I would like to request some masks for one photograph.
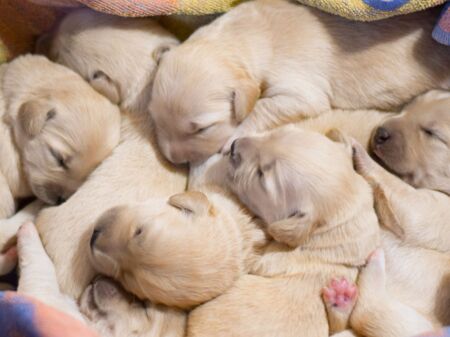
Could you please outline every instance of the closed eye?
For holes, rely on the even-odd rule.
[[[425,127],[421,127],[422,132],[428,137],[438,140],[447,145],[447,141],[440,135],[438,131],[430,128]]]
[[[211,124],[211,125],[199,128],[195,131],[195,134],[199,134],[203,133],[213,127],[216,124]]]
[[[66,161],[62,155],[53,149],[49,148],[51,154],[54,158],[56,162],[58,165],[59,166],[65,170],[68,170],[69,168]]]

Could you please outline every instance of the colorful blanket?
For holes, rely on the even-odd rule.
[[[14,292],[0,292],[0,337],[101,337],[77,320],[42,303],[34,299],[20,295]],[[446,328],[434,333],[425,334],[419,337],[450,337],[450,328]]]
[[[75,319],[36,300],[18,294],[14,292],[0,292],[0,336],[5,337],[100,337],[95,333],[82,323]]]
[[[246,0],[0,0],[0,64],[20,54],[31,51],[37,37],[51,27],[65,11],[60,7],[51,7],[51,5],[61,5],[61,3],[77,3],[102,12],[123,16],[134,17],[175,14],[208,14],[224,12],[241,2]],[[297,0],[298,2],[318,8],[322,10],[354,20],[370,21],[421,10],[442,4],[446,0]],[[440,21],[433,33],[433,37],[442,44],[450,45],[450,8],[448,4],[445,8]]]

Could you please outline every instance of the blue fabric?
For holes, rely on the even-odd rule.
[[[391,11],[395,10],[399,8],[408,2],[410,0],[363,0],[366,4],[374,8],[375,9],[382,11]]]
[[[5,292],[0,292],[0,336],[4,337],[8,336],[33,337],[41,337],[34,324],[34,308],[32,304],[20,298],[5,298],[6,294]]]
[[[432,34],[433,38],[440,43],[445,45],[450,46],[450,2],[447,2],[443,10],[440,18],[438,23],[435,27]]]

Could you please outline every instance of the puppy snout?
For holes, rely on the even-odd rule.
[[[385,143],[391,138],[391,134],[390,133],[387,129],[383,127],[379,127],[376,131],[374,138],[374,140],[377,145],[381,145]]]
[[[96,242],[102,231],[102,228],[95,228],[91,236],[90,243],[90,247],[93,248]]]

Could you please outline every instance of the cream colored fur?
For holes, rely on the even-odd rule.
[[[155,24],[151,19],[132,20],[113,17],[84,10],[79,10],[70,15],[63,21],[56,34],[51,49],[52,57],[77,71],[96,88],[112,100],[118,102],[124,110],[121,142],[110,157],[93,174],[91,178],[67,203],[57,208],[48,209],[41,213],[37,220],[37,226],[47,251],[54,263],[61,290],[74,298],[78,298],[96,274],[89,261],[89,239],[95,222],[102,213],[111,208],[118,205],[144,201],[150,198],[166,197],[185,190],[187,178],[185,169],[171,167],[159,153],[153,134],[152,124],[146,110],[149,97],[147,87],[151,85],[159,53],[169,45],[177,42],[174,38]]]
[[[0,219],[12,215],[15,209],[14,200],[20,198],[34,195],[46,202],[52,204],[65,200],[75,191],[102,160],[108,156],[119,141],[120,123],[119,110],[104,98],[93,90],[75,73],[40,56],[27,56],[21,57],[2,67],[0,94],[1,112],[0,135],[1,139],[0,154],[0,193],[2,197],[0,204]]]
[[[449,88],[450,62],[447,49],[431,39],[431,34],[438,12],[432,10],[371,23],[352,22],[296,3],[282,0],[260,0],[242,4],[196,32],[184,43],[166,54],[156,75],[150,110],[157,126],[158,141],[165,156],[174,163],[201,161],[222,149],[227,151],[233,139],[306,117],[314,116],[332,108],[351,109],[373,108],[390,109],[403,104],[422,92],[432,88]]]
[[[374,134],[371,143],[371,150],[380,161],[393,172],[410,184],[419,188],[427,188],[443,192],[450,195],[450,171],[448,165],[450,158],[450,152],[448,146],[450,139],[450,91],[432,90],[418,97],[405,107],[400,115],[387,119]]]
[[[183,337],[185,328],[185,314],[176,310],[154,305],[148,302],[141,302],[125,292],[119,285],[105,278],[97,278],[85,291],[80,302],[80,306],[71,298],[62,294],[59,288],[54,267],[43,247],[35,227],[31,223],[27,223],[19,229],[18,240],[19,265],[21,270],[18,293],[34,297],[52,307],[63,312],[84,323],[104,337],[121,337],[125,336],[148,337]]]
[[[100,13],[87,9],[81,9],[71,13],[64,18],[51,40],[50,57],[57,62],[65,65],[82,75],[94,88],[114,102],[120,105],[122,110],[139,112],[146,111],[149,103],[155,70],[161,56],[166,50],[178,44],[177,38],[164,29],[152,18],[123,18]]]
[[[152,136],[152,129],[150,123],[146,117],[129,115],[124,117],[122,128],[122,140],[111,156],[101,164],[86,183],[64,204],[55,208],[49,208],[40,213],[37,219],[37,226],[45,247],[55,266],[58,278],[62,291],[77,299],[95,275],[94,271],[89,262],[89,239],[94,225],[99,216],[105,211],[114,206],[147,200],[148,198],[168,196],[184,190],[186,185],[186,174],[184,170],[171,167],[159,154]]]
[[[445,216],[446,209],[442,203],[448,197],[438,192],[415,189],[383,169],[370,158],[361,146],[354,142],[355,153],[354,158],[356,168],[371,185],[375,192],[375,203],[380,220],[395,221],[404,231],[403,238],[399,239],[388,232],[382,231],[381,245],[386,255],[386,277],[383,276],[383,264],[376,263],[374,276],[359,280],[361,292],[351,319],[351,325],[357,332],[369,337],[376,337],[406,336],[410,334],[417,334],[449,323],[450,313],[446,304],[450,294],[448,290],[448,280],[450,276],[448,249],[448,244],[445,240],[446,230],[442,218],[436,215]]]
[[[189,315],[188,336],[230,335],[239,336],[259,335],[264,336],[282,335],[287,336],[328,336],[329,330],[324,307],[320,295],[321,289],[332,276],[339,275],[355,280],[358,272],[357,267],[363,265],[368,254],[376,247],[378,238],[378,222],[373,210],[370,188],[352,169],[350,155],[344,147],[327,139],[321,135],[291,127],[285,127],[254,138],[246,138],[245,150],[236,144],[234,156],[242,150],[241,164],[231,168],[231,186],[249,207],[268,223],[268,231],[278,240],[289,240],[292,236],[279,235],[279,230],[287,225],[296,233],[296,224],[306,233],[294,248],[274,242],[268,244],[261,257],[254,265],[252,272],[262,276],[243,276],[228,292],[196,309]],[[256,172],[247,165],[259,163],[257,159],[271,163],[272,167],[263,169],[266,191],[241,189],[247,180],[247,186],[254,186],[250,176],[243,172]],[[279,175],[289,167],[294,167],[291,176],[284,177],[292,184],[291,205],[273,205],[263,194],[271,194],[274,200],[286,200],[283,192],[273,185],[278,178],[281,185],[285,183]],[[320,164],[329,167],[328,177],[317,180],[321,175]],[[254,206],[261,203],[264,209],[275,212],[270,214]],[[296,186],[302,186],[304,195],[296,194]],[[298,211],[289,220],[289,215],[293,209]],[[301,162],[305,169],[296,166],[295,161]],[[317,192],[312,191],[307,184],[317,187]],[[330,167],[330,159],[334,158],[334,166]]]

